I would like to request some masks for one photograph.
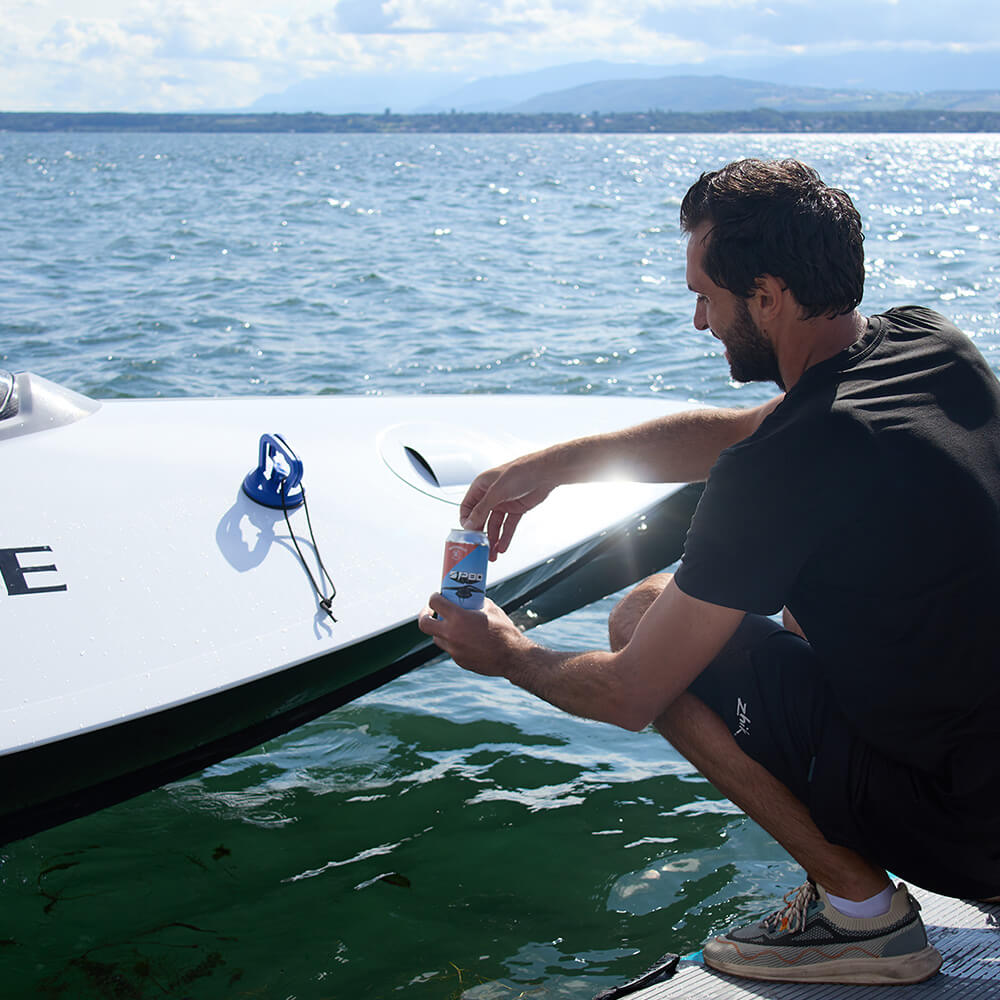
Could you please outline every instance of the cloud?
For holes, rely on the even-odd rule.
[[[431,33],[454,35],[506,34],[545,30],[552,9],[566,7],[567,3],[531,2],[524,0],[508,0],[498,3],[487,0],[353,0],[338,0],[334,21],[341,30],[365,34],[398,34]]]
[[[834,14],[826,0],[374,0],[134,0],[91,0],[82,16],[77,0],[12,0],[0,48],[0,100],[7,109],[67,109],[173,110],[246,106],[262,94],[283,89],[297,81],[336,73],[450,71],[473,77],[521,72],[562,63],[599,59],[661,65],[753,56],[780,59],[804,52],[855,52],[859,60],[879,58],[880,47],[939,49],[1000,47],[1000,5],[983,5],[981,0],[895,0],[841,0]]]
[[[102,21],[90,22],[64,17],[56,21],[38,43],[35,52],[42,59],[50,62],[68,64],[111,58],[128,52],[130,37],[121,27],[111,22]]]
[[[386,9],[390,5],[372,0],[340,0],[336,7],[334,22],[341,29],[349,33],[368,34],[392,32],[395,26],[395,19],[392,13]],[[315,18],[313,23],[322,23]]]
[[[260,83],[256,68],[249,73],[235,69],[233,63],[251,63],[257,56],[254,37],[213,22],[209,16],[182,8],[165,17],[155,12],[119,22],[110,18],[60,17],[35,34],[23,27],[8,48],[0,68],[0,88],[6,108],[85,110],[147,109],[213,106],[256,90]],[[267,38],[262,29],[258,37]]]
[[[994,47],[1000,40],[1000,7],[994,4],[986,5],[980,0],[951,0],[946,4],[922,0],[838,0],[835,16],[827,4],[819,5],[803,0],[647,0],[638,18],[642,25],[656,31],[668,31],[691,37],[701,37],[712,44],[731,47],[736,39],[739,49],[751,45],[779,49],[791,46],[826,46],[850,44],[861,52],[882,43],[901,46],[919,43],[940,49],[950,45],[979,45],[988,39]]]

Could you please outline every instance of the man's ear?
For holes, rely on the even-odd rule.
[[[764,274],[757,279],[755,289],[748,302],[748,307],[754,320],[760,328],[764,329],[773,324],[775,320],[783,311],[787,304],[786,298],[789,293],[786,284],[780,279],[768,274]]]

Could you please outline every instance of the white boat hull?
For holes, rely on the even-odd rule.
[[[0,707],[0,841],[11,840],[171,780],[302,723],[437,655],[414,622],[428,594],[438,588],[444,538],[458,522],[457,504],[472,476],[483,468],[556,440],[643,421],[681,406],[660,400],[581,397],[346,397],[106,401],[97,404],[32,375],[18,375],[21,412],[0,422],[0,447],[8,470],[0,542],[0,618],[7,644]],[[597,599],[678,558],[697,488],[616,483],[560,489],[521,525],[511,551],[490,567],[489,595],[530,624]],[[336,588],[332,620],[319,606],[309,574],[325,589],[302,506],[287,513],[252,502],[240,486],[255,464],[262,433],[279,433],[299,457],[316,547]],[[290,525],[306,565],[292,544]]]

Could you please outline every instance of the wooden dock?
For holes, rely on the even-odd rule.
[[[682,960],[671,980],[631,994],[629,1000],[796,1000],[912,1000],[1000,1000],[1000,905],[978,904],[939,896],[911,887],[911,894],[920,902],[929,940],[943,955],[943,966],[938,974],[921,984],[905,986],[880,986],[774,983],[738,979],[714,971],[704,965],[698,956]]]

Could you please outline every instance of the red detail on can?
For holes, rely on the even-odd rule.
[[[477,545],[473,543],[453,543],[446,546],[442,576],[447,577],[450,571],[460,562],[477,548]]]

